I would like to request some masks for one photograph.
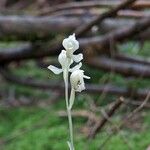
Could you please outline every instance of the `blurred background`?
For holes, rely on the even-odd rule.
[[[84,56],[83,68],[86,74],[92,78],[86,82],[86,89],[83,93],[78,93],[75,102],[72,113],[73,117],[75,138],[75,144],[76,150],[150,150],[150,0],[52,0],[0,0],[0,150],[64,150],[68,149],[66,141],[68,140],[68,123],[66,113],[64,94],[64,87],[62,75],[57,76],[47,69],[48,65],[52,64],[59,66],[57,59],[58,55],[62,49],[62,40],[75,32],[81,48],[76,53],[83,52]]]

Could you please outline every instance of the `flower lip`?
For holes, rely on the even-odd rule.
[[[70,77],[70,79],[71,85],[74,90],[78,92],[80,92],[85,89],[85,87],[84,78],[89,79],[91,78],[89,77],[85,75],[84,76],[84,71],[79,69],[80,70],[76,70],[73,72],[72,73]]]

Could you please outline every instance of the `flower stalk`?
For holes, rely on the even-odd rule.
[[[65,95],[66,105],[67,113],[68,117],[69,127],[70,141],[67,142],[70,149],[70,150],[74,150],[73,135],[73,126],[72,122],[71,109],[69,109],[69,104],[70,106],[69,102],[68,89],[68,77],[69,73],[68,69],[66,69],[63,74],[64,78],[65,88]]]

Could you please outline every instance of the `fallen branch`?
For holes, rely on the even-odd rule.
[[[121,105],[124,101],[124,100],[122,97],[120,98],[116,101],[112,107],[107,113],[106,116],[107,114],[107,119],[104,115],[103,118],[93,127],[88,136],[90,138],[94,138],[98,131],[99,133],[100,131],[104,126],[106,123],[109,117],[110,118],[116,111],[117,110],[118,110]]]
[[[1,28],[0,35],[0,40],[10,41],[19,40],[27,40],[34,41],[39,39],[42,40],[48,40],[53,37],[56,33],[64,33],[72,31],[79,26],[84,23],[85,24],[91,21],[91,17],[78,18],[78,17],[69,18],[65,17],[39,17],[23,16],[25,17],[17,16],[0,16],[0,24]],[[128,29],[130,27],[140,25],[131,20],[124,20],[118,19],[120,20],[112,19],[107,19],[102,22],[102,24],[98,25],[99,29],[102,29],[103,33],[105,31],[110,31],[115,29],[120,30],[116,28],[120,28],[121,32],[122,26],[126,25]],[[148,38],[150,34],[150,32],[145,31],[147,32],[143,34],[145,35],[146,34]],[[143,31],[142,32],[146,30],[146,28],[142,28],[138,33],[143,29]],[[142,24],[139,26],[143,26]],[[136,37],[137,39],[140,37]]]
[[[0,16],[0,28],[1,26],[0,35],[0,40],[17,40],[15,39],[24,40],[30,40],[34,41],[40,39],[50,39],[50,37],[52,37],[57,33],[66,33],[71,31],[78,26],[82,24],[83,20],[85,22],[87,22],[87,19],[83,19],[73,18],[68,19],[64,17],[41,17],[23,16]]]
[[[143,57],[143,59],[139,57],[128,56],[126,55],[120,54],[116,54],[115,57],[115,59],[122,61],[126,61],[134,63],[137,63],[143,65],[141,64],[146,65],[150,66],[150,61],[146,60],[145,61]]]
[[[91,121],[95,123],[99,120],[99,117],[98,117],[92,112],[85,110],[73,110],[72,112],[72,116],[75,117],[82,117],[87,118]],[[63,117],[67,117],[67,112],[65,111],[59,111],[58,114],[58,116]]]
[[[130,114],[125,117],[125,120],[127,120],[134,116],[137,112],[141,111],[147,103],[149,100],[150,102],[150,91],[149,91],[146,97],[142,103],[140,104],[142,105],[140,105],[131,112]]]
[[[128,38],[128,40],[134,37],[145,30],[149,28],[150,24],[150,17],[146,17],[146,18],[140,20],[133,24],[133,25],[121,28],[122,29],[118,29],[109,33],[108,33],[101,37],[97,36],[97,37],[81,39],[80,41],[82,44],[80,45],[86,45],[84,46],[91,47],[93,49],[95,49],[101,51],[102,49],[102,47],[106,47],[110,48],[111,46],[112,40],[114,44],[116,42],[121,42],[127,40]]]
[[[6,0],[1,0],[0,3],[0,9],[5,7],[7,2]]]
[[[91,51],[93,49],[98,51],[101,53],[105,53],[110,54],[110,49],[111,42],[109,41],[117,42],[121,42],[124,40],[130,39],[134,37],[138,34],[149,28],[150,24],[150,16],[149,18],[145,18],[140,20],[133,24],[129,26],[113,31],[102,36],[99,36],[91,38],[83,38],[79,39],[81,49],[83,49],[88,50],[83,52],[85,53],[85,57],[87,52],[90,49],[91,52],[92,53],[95,51]],[[61,49],[60,46],[60,42],[56,42],[52,44],[38,42],[38,45],[34,44],[34,47],[32,47],[32,45],[28,47],[28,49],[21,48],[15,51],[1,51],[0,54],[0,63],[8,63],[12,61],[16,61],[26,59],[36,58],[40,58],[45,57],[51,55],[55,55],[59,53]],[[104,47],[108,47],[107,49],[105,48],[104,50]],[[36,49],[36,51],[33,50]]]
[[[143,102],[142,101],[130,100],[126,100],[125,103],[130,105],[137,106],[141,106]],[[147,103],[147,104],[142,107],[149,109],[150,109],[150,103]]]
[[[68,10],[64,10],[57,12],[52,15],[54,17],[62,16],[69,17],[85,17],[85,15],[86,13],[86,16],[95,17],[99,16],[102,12],[103,13],[104,10],[102,11],[97,10],[97,12],[94,8],[94,10],[88,10],[88,13],[87,10],[83,9],[76,9],[74,10],[70,10],[68,13]],[[119,12],[118,10],[117,17],[118,18],[125,18],[123,19],[127,18],[134,19],[132,18],[137,19],[145,17],[148,17],[149,15],[149,13],[147,12],[143,12],[135,10],[120,10]]]
[[[137,0],[126,0],[126,1],[120,4],[116,7],[112,9],[109,11],[105,12],[97,17],[93,19],[93,20],[86,24],[78,28],[77,28],[75,32],[77,37],[80,37],[85,33],[91,29],[91,27],[102,22],[104,19],[116,16],[118,11],[126,8],[135,2]]]
[[[53,7],[51,7],[45,8],[35,13],[37,15],[49,15],[62,10],[66,10],[75,9],[82,8],[86,9],[94,7],[95,8],[111,8],[117,6],[115,5],[119,5],[122,3],[119,1],[104,1],[100,0],[102,1],[96,1],[76,2],[72,2],[64,4],[57,5]],[[140,0],[131,5],[132,8],[136,9],[139,8],[137,9],[146,8],[150,8],[150,2],[149,2],[145,0]]]
[[[108,85],[102,85],[86,84],[86,92],[90,93],[91,94],[95,94],[106,93],[110,94],[123,96],[127,97],[144,98],[145,98],[150,90],[150,89],[135,89],[119,87],[107,84]],[[49,81],[41,81],[29,78],[21,78],[12,74],[11,72],[3,68],[1,68],[0,71],[1,75],[8,81],[11,82],[25,86],[33,87],[34,88],[38,88],[44,90],[49,90],[49,89],[53,90],[60,91],[64,90],[64,84],[59,82]]]
[[[145,77],[149,78],[150,76],[150,67],[149,65],[145,65],[133,63],[124,61],[120,61],[106,57],[94,57],[92,58],[87,61],[88,65],[89,65],[96,68],[108,71],[112,71],[113,70],[114,72],[122,74],[126,76],[132,76],[141,77]]]

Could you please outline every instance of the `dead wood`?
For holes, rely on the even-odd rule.
[[[0,3],[0,8],[5,8],[6,4],[7,1],[5,0],[1,0]]]
[[[66,33],[73,30],[76,27],[80,25],[81,25],[82,21],[86,22],[87,19],[83,19],[83,20],[76,18],[72,18],[68,19],[64,17],[56,17],[58,18],[50,17],[41,17],[23,16],[0,16],[0,40],[3,40],[8,41],[9,39],[16,40],[32,40],[34,41],[40,39],[50,39],[50,37],[52,37],[57,33]]]
[[[71,113],[73,117],[83,117],[88,119],[95,123],[99,120],[99,117],[96,116],[95,113],[85,110],[73,110]],[[67,117],[67,112],[65,111],[59,111],[58,114],[58,116],[63,117]]]
[[[125,41],[126,40],[128,40],[134,37],[141,32],[142,32],[150,27],[150,17],[147,17],[138,21],[132,25],[131,26],[123,27],[121,28],[106,34],[101,37],[97,36],[97,37],[81,39],[80,41],[82,44],[80,45],[85,45],[89,47],[93,47],[91,48],[94,49],[101,51],[102,49],[102,47],[108,47],[110,48],[112,43]]]
[[[66,17],[40,17],[22,16],[0,16],[0,28],[1,26],[0,35],[0,40],[8,41],[21,40],[33,41],[38,40],[48,40],[56,35],[56,33],[59,34],[67,33],[72,31],[76,28],[82,24],[85,24],[91,21],[92,18],[90,17],[79,18],[77,17],[70,18]],[[121,28],[125,25],[128,27],[135,24],[135,21],[130,19],[131,20],[119,19],[106,19],[100,24],[98,24],[99,29],[102,29],[99,31],[107,32],[121,27]],[[147,32],[143,33],[146,29],[142,31],[142,36],[144,36],[144,35],[149,38],[150,32]],[[136,38],[138,39],[140,36]]]
[[[56,12],[63,10],[67,10],[74,9],[82,8],[86,9],[94,7],[95,8],[111,8],[116,6],[117,5],[121,4],[121,2],[119,1],[106,1],[100,0],[102,1],[96,1],[80,2],[74,2],[58,5],[57,5],[53,7],[51,7],[45,8],[37,12],[36,15],[49,15]],[[131,8],[137,9],[150,8],[150,2],[149,2],[145,0],[140,0],[138,1],[133,4],[132,4]]]
[[[125,100],[121,97],[117,100],[116,101],[112,107],[107,113],[105,117],[104,115],[103,118],[93,127],[88,136],[90,138],[94,138],[98,131],[99,133],[100,131],[104,126],[108,120],[116,111],[117,110],[118,110],[121,105],[124,101]]]
[[[80,38],[79,40],[81,49],[89,50],[89,48],[92,53],[95,52],[92,50],[96,50],[102,53],[111,54],[110,49],[112,42],[109,41],[117,42],[121,42],[128,39],[128,40],[134,37],[138,34],[149,28],[150,24],[150,17],[147,18],[145,18],[138,21],[132,25],[125,27],[116,30],[106,34],[102,36],[98,36],[90,38]],[[5,51],[0,52],[0,63],[8,63],[12,61],[16,61],[26,59],[36,58],[40,58],[45,57],[51,55],[57,55],[60,51],[62,49],[60,42],[56,42],[52,44],[38,42],[38,45],[34,44],[34,47],[32,47],[32,45],[25,49],[21,47],[19,51],[19,46],[17,50],[6,52],[8,51],[3,52]],[[84,52],[86,56],[86,51],[84,51]],[[33,50],[36,49],[36,52]],[[107,45],[107,48],[103,48],[106,47]]]
[[[149,78],[150,76],[150,65],[145,65],[134,63],[129,62],[125,61],[119,61],[111,58],[105,57],[94,57],[91,59],[89,59],[88,64],[89,65],[96,68],[108,71],[111,71],[122,74],[126,76],[132,76],[141,77],[145,77]]]
[[[97,25],[95,24],[101,23],[104,19],[116,16],[118,11],[126,8],[135,2],[137,0],[125,0],[127,1],[123,2],[115,7],[108,11],[103,13],[97,17],[93,19],[93,20],[86,24],[81,26],[82,27],[77,28],[75,32],[77,37],[80,37],[92,28],[92,26]]]
[[[78,9],[76,9],[74,10],[70,10],[68,13],[68,10],[64,10],[57,12],[52,15],[54,17],[58,16],[61,17],[59,16],[72,17],[85,17],[86,14],[86,16],[95,17],[101,14],[102,12],[103,14],[103,11],[95,10]],[[132,19],[139,19],[143,17],[148,17],[149,15],[149,13],[147,12],[143,12],[135,10],[120,10],[119,12],[118,10],[117,17],[117,18]]]
[[[130,56],[123,54],[117,54],[113,57],[116,59],[122,61],[126,61],[138,64],[139,64],[143,65],[141,64],[146,65],[150,66],[150,61],[143,59],[145,58],[137,57]]]
[[[128,97],[141,98],[145,98],[150,90],[150,89],[136,89],[120,87],[113,85],[108,85],[110,84],[104,85],[98,85],[90,84],[86,84],[86,91],[84,92],[88,93],[87,92],[91,94],[99,94],[103,92],[104,93],[115,95],[118,95]],[[44,90],[53,90],[60,91],[64,90],[64,84],[59,81],[58,82],[52,81],[42,81],[29,78],[22,78],[18,76],[13,75],[11,72],[3,68],[1,68],[0,72],[3,77],[8,81],[11,82],[25,86],[33,87],[34,88],[38,88]]]
[[[138,106],[142,105],[143,102],[138,100],[139,101],[135,100],[126,100],[125,102],[127,105]],[[150,109],[150,103],[147,103],[147,104],[143,106],[145,108]]]

